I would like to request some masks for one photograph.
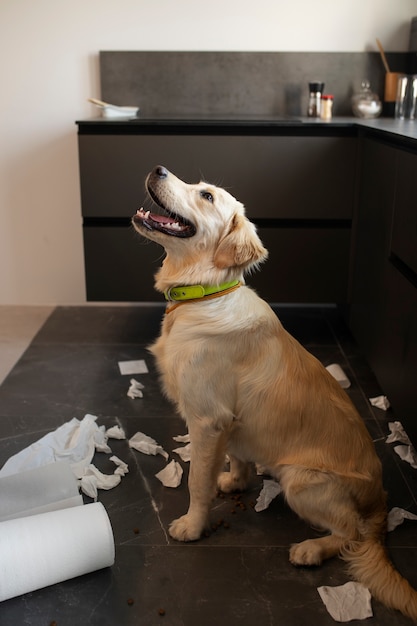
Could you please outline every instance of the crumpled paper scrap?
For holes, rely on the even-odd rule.
[[[394,447],[394,451],[398,454],[403,461],[407,462],[415,469],[417,469],[417,453],[402,425],[400,421],[395,421],[388,424],[390,430],[390,434],[386,439],[386,443],[400,442],[400,443],[405,445],[399,445]]]
[[[369,398],[369,401],[371,405],[376,407],[382,410],[388,410],[390,407],[390,403],[387,397],[388,396],[381,395],[380,396]]]
[[[351,383],[344,371],[339,364],[335,363],[327,366],[326,369],[333,377],[339,384],[343,389],[348,389],[351,385]]]
[[[405,519],[412,520],[417,520],[417,515],[413,514],[408,511],[398,507],[393,507],[388,514],[387,521],[387,531],[390,532],[403,523]]]
[[[118,440],[122,440],[126,439],[126,435],[124,430],[121,426],[116,425],[106,430],[106,434],[108,438],[116,439]]]
[[[154,455],[161,454],[167,460],[169,456],[168,453],[152,438],[141,432],[137,432],[128,442],[129,446],[130,447],[138,451],[148,455]]]
[[[179,463],[174,460],[172,460],[166,467],[155,475],[162,483],[164,486],[174,488],[178,487],[180,485],[183,473],[183,470]]]
[[[178,454],[183,462],[189,462],[191,459],[191,443],[189,443],[184,446],[174,449],[173,450],[174,453]]]
[[[83,493],[97,501],[98,489],[109,490],[117,486],[121,481],[121,475],[115,473],[108,475],[101,472],[91,463],[84,471],[84,473],[80,480],[80,486]]]
[[[411,442],[400,421],[396,421],[394,422],[389,422],[388,425],[390,431],[390,435],[388,435],[386,439],[386,443],[400,442],[411,446]]]
[[[334,587],[324,586],[317,588],[319,594],[329,613],[334,620],[340,622],[347,622],[355,619],[362,620],[373,616],[371,601],[371,595],[368,589],[359,583],[351,581],[342,586]]]
[[[276,481],[271,479],[264,479],[263,483],[263,487],[257,499],[254,509],[258,512],[262,511],[268,508],[272,500],[278,495],[282,492],[282,488],[280,484]]]
[[[148,368],[144,360],[131,360],[127,361],[122,361],[118,362],[119,369],[121,374],[123,375],[144,374],[149,372]]]
[[[129,388],[126,395],[132,399],[139,398],[143,398],[143,393],[144,385],[138,381],[133,378],[131,379],[130,380],[130,384]]]
[[[412,468],[417,469],[417,454],[413,446],[401,445],[397,445],[399,446],[394,447],[394,451],[399,455],[402,460],[410,464]]]
[[[97,417],[87,413],[81,421],[75,418],[65,423],[54,431],[46,435],[9,459],[0,471],[0,476],[5,476],[47,465],[59,461],[65,461],[69,463],[73,472],[77,478],[81,478],[86,467],[90,464],[96,449],[110,451],[106,443],[107,439],[104,427],[99,427],[96,423]]]
[[[190,443],[190,436],[188,432],[187,434],[183,435],[174,436],[173,439],[175,441],[181,443]]]
[[[128,469],[128,465],[116,456],[114,455],[110,457],[110,460],[115,463],[117,467],[116,468],[114,472],[114,474],[122,476],[126,475],[129,471]]]

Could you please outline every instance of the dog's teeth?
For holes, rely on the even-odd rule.
[[[144,218],[146,219],[148,218],[150,214],[150,210],[149,210],[144,214]],[[143,209],[142,210],[143,212]]]

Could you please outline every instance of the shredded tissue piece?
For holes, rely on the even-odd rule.
[[[387,397],[383,395],[382,395],[368,399],[371,405],[376,407],[382,410],[388,410],[390,407],[390,403]]]
[[[118,362],[118,364],[121,375],[145,374],[149,371],[145,361],[143,360],[131,360],[129,361],[122,361]]]
[[[108,438],[116,439],[118,440],[122,440],[126,439],[126,435],[124,430],[121,426],[116,425],[112,427],[108,429],[107,428],[106,434]]]
[[[394,450],[400,457],[404,461],[410,464],[412,468],[417,469],[417,454],[413,446],[399,445],[394,448]]]
[[[390,431],[390,435],[386,439],[386,443],[400,442],[411,446],[411,442],[400,421],[396,421],[394,422],[389,422],[388,426]]]
[[[417,469],[417,453],[402,425],[400,421],[395,421],[388,424],[390,430],[390,434],[386,439],[386,443],[400,442],[400,443],[405,445],[399,445],[394,447],[394,451],[398,454],[403,461],[407,462],[415,469]]]
[[[117,486],[121,480],[121,475],[115,473],[108,475],[101,472],[91,463],[84,471],[84,473],[80,480],[80,486],[83,493],[97,501],[97,490],[100,489],[108,490]]]
[[[174,488],[178,487],[180,485],[183,473],[183,470],[179,463],[174,460],[172,460],[166,467],[155,475],[158,480],[160,480],[164,486]]]
[[[145,454],[151,455],[155,455],[160,454],[167,460],[169,456],[166,451],[152,438],[141,432],[137,432],[128,442],[129,446],[134,449]]]
[[[40,439],[10,458],[0,471],[0,475],[4,476],[39,467],[58,461],[67,461],[76,477],[80,479],[84,472],[84,468],[90,464],[97,448],[102,450],[106,445],[106,436],[104,432],[104,427],[99,427],[96,423],[97,417],[87,413],[81,421],[75,418],[65,423],[54,431],[49,433]]]
[[[180,443],[190,443],[190,436],[188,433],[184,435],[173,436],[173,440]]]
[[[114,455],[110,457],[110,460],[114,462],[117,466],[114,472],[114,474],[122,476],[126,475],[129,472],[128,465],[116,456]]]
[[[138,381],[133,378],[131,379],[130,380],[130,385],[126,395],[132,399],[139,398],[143,398],[143,394],[142,390],[144,389],[144,385]]]
[[[264,479],[263,483],[263,487],[257,499],[255,507],[255,511],[259,512],[264,510],[268,508],[272,500],[278,495],[282,492],[282,488],[280,484],[276,481],[271,479]]]
[[[324,586],[317,588],[319,594],[329,613],[334,620],[340,622],[347,622],[356,619],[363,620],[373,616],[371,601],[371,595],[368,589],[359,583],[351,581],[342,586],[332,587]]]
[[[388,532],[390,532],[403,523],[405,519],[410,520],[417,520],[417,515],[398,507],[393,507],[388,514],[387,521],[387,528]]]
[[[178,454],[183,462],[189,462],[191,458],[191,443],[189,443],[184,446],[174,449],[173,450],[174,453]]]

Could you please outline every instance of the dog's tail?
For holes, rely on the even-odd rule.
[[[365,538],[361,541],[350,541],[344,548],[342,552],[342,558],[347,562],[351,576],[368,588],[372,596],[386,606],[398,610],[406,616],[417,622],[417,591],[413,589],[406,579],[398,572],[390,561],[384,545],[375,538]]]

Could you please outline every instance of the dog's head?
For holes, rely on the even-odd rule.
[[[225,190],[202,182],[195,184],[186,184],[162,166],[158,166],[147,176],[146,187],[149,195],[158,208],[158,214],[141,208],[133,218],[133,225],[138,232],[163,246],[167,254],[163,266],[159,272],[156,287],[163,290],[172,284],[191,284],[195,282],[214,284],[239,277],[266,259],[268,254],[256,233],[255,227],[245,216],[243,205]]]

